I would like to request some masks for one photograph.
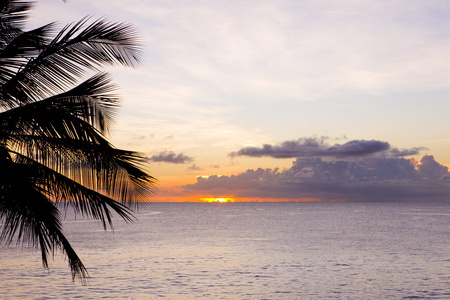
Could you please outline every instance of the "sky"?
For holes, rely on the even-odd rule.
[[[198,201],[221,198],[237,201],[415,201],[450,200],[450,100],[450,5],[449,1],[397,0],[388,1],[362,0],[250,0],[246,1],[224,0],[130,0],[126,2],[113,0],[41,0],[36,2],[29,20],[30,29],[56,20],[61,27],[89,15],[94,20],[104,17],[111,21],[131,23],[139,33],[143,49],[142,66],[136,69],[108,68],[118,86],[122,102],[117,122],[110,139],[116,147],[140,151],[148,160],[150,173],[158,179],[158,192],[149,201]]]

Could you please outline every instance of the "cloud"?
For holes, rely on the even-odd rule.
[[[433,156],[432,156],[426,155],[428,156],[425,156],[421,159],[420,164],[417,164],[417,167],[421,175],[428,178],[441,178],[447,175],[448,175],[448,168],[445,166],[439,164],[439,163],[435,161]]]
[[[183,164],[194,161],[193,160],[193,158],[185,155],[181,153],[177,154],[172,151],[163,151],[156,155],[151,156],[149,159],[154,162],[164,162],[178,164]]]
[[[425,147],[412,147],[414,148],[406,149],[402,149],[394,148],[390,150],[390,154],[395,157],[402,157],[407,156],[416,155],[420,153],[420,151],[427,150],[429,149]]]
[[[188,170],[193,170],[195,171],[202,170],[204,169],[194,164],[192,166],[188,167]]]
[[[340,199],[348,201],[382,201],[423,200],[433,201],[438,200],[450,200],[450,175],[448,168],[438,163],[433,156],[424,156],[420,162],[403,158],[362,158],[358,160],[324,160],[320,158],[298,158],[293,162],[292,167],[284,170],[274,169],[250,169],[238,175],[224,176],[210,176],[206,178],[198,177],[196,183],[183,186],[185,191],[209,194],[219,194],[245,198],[246,197],[265,199],[284,198],[289,198],[293,200],[304,198],[319,198],[325,201]]]
[[[273,145],[265,144],[261,147],[245,147],[236,152],[232,152],[228,155],[232,157],[239,156],[259,157],[266,156],[274,158],[289,158],[312,157],[333,157],[337,158],[356,157],[361,157],[379,153],[396,157],[419,154],[417,153],[425,148],[416,148],[400,150],[396,148],[391,149],[390,144],[386,142],[374,140],[352,140],[343,144],[337,144],[331,145],[326,142],[327,138],[302,138],[292,141],[287,141],[277,145]]]

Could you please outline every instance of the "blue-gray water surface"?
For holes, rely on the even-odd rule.
[[[64,223],[65,233],[87,267],[91,277],[87,284],[72,282],[67,263],[61,255],[56,253],[48,271],[42,267],[39,252],[19,246],[0,248],[0,299],[235,299],[450,299],[450,204],[440,203],[155,203],[141,208],[134,223],[127,224],[116,218],[114,230],[105,232],[98,221],[75,218],[69,212]]]

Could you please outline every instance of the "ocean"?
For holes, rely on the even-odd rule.
[[[64,222],[65,233],[87,267],[91,277],[87,284],[72,281],[69,269],[63,256],[56,252],[49,270],[43,269],[38,251],[20,246],[0,247],[0,299],[450,299],[450,203],[405,203],[154,203],[141,207],[134,223],[128,224],[119,219],[114,221],[114,231],[104,231],[99,221],[76,218],[69,211]]]

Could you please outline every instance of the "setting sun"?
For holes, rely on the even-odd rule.
[[[234,202],[234,199],[232,198],[218,198],[213,197],[209,198],[201,198],[200,200],[204,201],[205,202],[211,202],[209,203],[214,202],[223,203],[230,202]]]

